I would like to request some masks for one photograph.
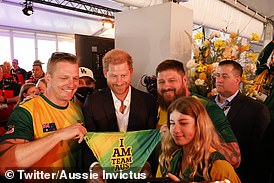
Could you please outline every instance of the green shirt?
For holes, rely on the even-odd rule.
[[[49,100],[43,95],[40,95],[16,107],[12,113],[9,119],[7,126],[9,129],[2,138],[5,139],[24,139],[30,141],[36,140],[44,137],[55,132],[59,129],[65,128],[79,121],[83,121],[83,115],[81,110],[79,106],[73,102],[70,101],[66,107],[57,106]],[[81,146],[77,143],[78,139],[73,140],[60,142],[52,149],[40,160],[34,164],[31,168],[35,169],[36,167],[59,168],[73,168],[73,170],[78,170],[81,166],[81,161],[82,157]]]

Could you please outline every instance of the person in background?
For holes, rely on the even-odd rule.
[[[36,85],[33,83],[24,83],[26,84],[22,85],[20,90],[19,97],[17,104],[17,106],[23,102],[25,102],[27,100],[31,99],[36,96]]]
[[[71,101],[72,98],[79,85],[79,73],[78,62],[76,56],[68,53],[56,52],[51,55],[47,65],[47,72],[45,76],[48,85],[46,92],[14,108],[13,112],[9,119],[7,126],[8,130],[2,137],[3,140],[0,144],[0,174],[3,175],[7,169],[17,170],[18,169],[27,169],[28,172],[32,172],[40,168],[45,172],[51,172],[65,169],[66,173],[73,172],[81,172],[82,164],[81,158],[82,154],[80,144],[83,140],[84,134],[87,132],[84,126],[82,125],[83,117],[82,111],[78,105]]]
[[[274,40],[272,40],[272,41],[268,43],[264,49],[263,49],[258,57],[257,67],[256,74],[257,75],[254,81],[255,87],[256,85],[255,91],[258,93],[256,97],[257,99],[267,105],[269,109],[271,117],[271,120],[274,121],[274,88],[273,90],[274,82]]]
[[[95,84],[96,80],[94,78],[93,72],[89,69],[85,67],[79,67],[79,86],[76,92],[75,93],[74,98],[74,102],[78,103],[81,106],[79,107],[83,107],[83,105],[87,96],[93,93],[93,92],[95,88]]]
[[[133,64],[132,57],[126,51],[119,49],[113,49],[107,52],[103,58],[103,72],[108,84],[108,88],[92,93],[94,94],[89,95],[84,104],[83,112],[85,117],[86,127],[88,131],[95,132],[123,132],[143,130],[151,129],[155,129],[157,121],[157,109],[156,102],[150,94],[138,90],[131,86],[131,79],[133,72]],[[92,169],[99,165],[95,163],[96,159],[88,147],[84,159],[86,169]],[[151,166],[154,166],[153,162],[149,160]]]
[[[217,150],[222,153],[225,157],[234,167],[239,167],[241,159],[240,149],[238,145],[237,140],[226,117],[221,109],[213,102],[209,99],[192,93],[188,90],[187,83],[187,77],[185,74],[183,63],[176,60],[165,60],[158,65],[156,69],[157,85],[158,98],[159,108],[158,118],[159,120],[157,126],[167,125],[167,109],[170,104],[175,100],[183,96],[192,96],[198,98],[204,104],[207,111],[216,129],[219,133],[221,137],[224,141],[222,148]]]
[[[45,74],[42,68],[42,64],[45,64],[43,63],[39,60],[35,60],[33,63],[32,76],[33,77],[26,81],[29,83],[29,82],[33,83],[37,83],[39,79],[45,77]]]
[[[33,71],[27,71],[26,76],[26,83],[27,81],[28,80],[29,80],[33,79],[32,72]]]
[[[6,74],[10,74],[11,66],[10,62],[6,61],[3,63],[3,73]]]
[[[222,108],[230,123],[233,131],[238,141],[241,152],[241,164],[236,170],[242,182],[251,183],[254,181],[253,176],[256,176],[256,169],[258,169],[258,165],[256,163],[257,159],[261,159],[258,155],[261,145],[263,136],[265,131],[267,127],[270,123],[270,115],[267,106],[251,98],[246,96],[240,92],[240,85],[242,78],[243,69],[241,65],[235,61],[230,60],[220,61],[216,73],[216,87],[218,95],[211,98],[221,108]]]
[[[4,78],[3,68],[1,66],[0,68],[0,125],[1,127],[5,126],[12,111],[18,100],[18,96],[20,91],[20,85],[16,83],[12,77]]]
[[[43,95],[45,92],[47,87],[47,83],[46,82],[45,77],[41,78],[40,78],[36,84],[36,95],[38,95],[42,93]]]
[[[13,82],[20,84],[19,81],[18,77],[16,74],[12,74],[10,73],[11,67],[11,66],[10,62],[6,61],[3,63],[3,73],[5,74],[2,76],[6,79],[13,80]]]
[[[182,97],[172,102],[167,111],[167,125],[169,130],[162,140],[162,153],[160,156],[160,163],[162,172],[164,177],[168,175],[172,180],[177,181],[181,180],[189,182],[195,182],[208,181],[208,182],[229,180],[229,181],[234,183],[241,182],[231,164],[225,160],[224,156],[216,150],[222,148],[221,144],[222,142],[204,106],[200,101],[200,100],[193,97]]]
[[[257,182],[274,182],[274,145],[273,147],[274,141],[274,88],[273,90],[274,82],[274,39],[268,43],[263,49],[260,53],[258,57],[256,76],[253,83],[255,87],[253,88],[252,92],[257,93],[256,98],[259,101],[267,105],[270,112],[271,123],[268,126],[265,132],[262,142],[263,145],[260,149],[260,155],[259,166],[261,170],[256,175],[260,176]]]
[[[10,71],[10,75],[11,74],[17,75],[18,79],[20,85],[23,85],[25,83],[27,71],[22,68],[19,67],[19,64],[17,59],[13,59],[12,62],[12,67]]]

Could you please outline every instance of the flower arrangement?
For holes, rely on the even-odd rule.
[[[250,49],[250,42],[245,41],[241,38],[240,38],[238,33],[231,33],[228,39],[223,39],[220,32],[213,32],[209,38],[205,38],[204,34],[201,32],[197,32],[194,36],[192,43],[193,43],[194,58],[187,62],[186,66],[188,70],[189,85],[191,90],[192,91],[201,95],[206,96],[211,96],[217,94],[215,88],[215,72],[219,62],[223,60],[233,60],[241,64],[244,70],[243,77],[243,85],[242,89],[244,93],[248,95],[254,79],[256,70],[256,63],[258,55],[257,53]],[[259,41],[260,39],[259,35],[253,32],[250,41]]]

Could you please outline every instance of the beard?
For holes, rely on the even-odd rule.
[[[186,96],[186,90],[183,88],[182,87],[179,91],[175,91],[177,90],[173,88],[174,89],[168,89],[166,90],[164,89],[157,93],[158,97],[157,100],[158,98],[158,103],[161,108],[162,109],[166,111],[167,111],[168,108],[172,102],[181,97]],[[163,95],[165,92],[169,92],[167,91],[172,91],[174,92],[174,96],[171,98],[170,99],[166,99]]]

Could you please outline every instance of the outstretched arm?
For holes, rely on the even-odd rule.
[[[70,126],[56,131],[56,132],[49,135],[43,138],[37,140],[31,141],[32,142],[22,139],[9,139],[1,142],[0,147],[0,159],[1,165],[0,170],[0,174],[4,174],[6,167],[10,167],[17,168],[17,167],[26,168],[31,166],[39,160],[58,144],[59,142],[74,139],[79,138],[78,143],[80,143],[83,141],[83,137],[87,130],[79,123],[77,123]]]

